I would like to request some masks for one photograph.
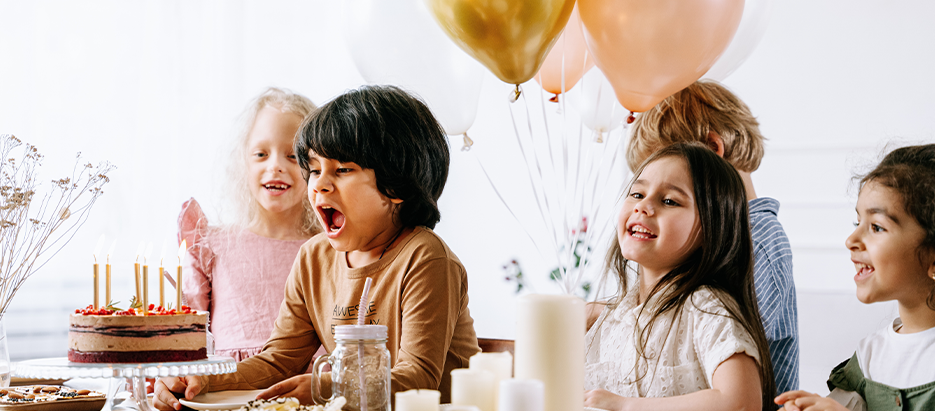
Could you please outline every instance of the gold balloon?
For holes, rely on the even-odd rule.
[[[552,46],[562,32],[574,7],[575,0],[426,0],[428,7],[443,30],[456,44],[489,69],[505,83],[520,84],[532,78],[538,71]]]

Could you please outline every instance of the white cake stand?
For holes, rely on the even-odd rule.
[[[209,355],[207,360],[180,362],[146,363],[78,363],[68,361],[67,357],[60,357],[29,360],[16,363],[13,370],[13,376],[25,378],[53,379],[90,378],[126,378],[132,382],[132,397],[139,406],[140,411],[153,411],[154,409],[147,400],[145,383],[147,378],[155,378],[200,375],[215,375],[232,373],[236,371],[236,362],[232,357]],[[108,397],[108,402],[113,400]]]

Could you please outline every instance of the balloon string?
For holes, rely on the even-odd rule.
[[[563,173],[559,176],[554,175],[552,180],[555,184],[553,194],[558,205],[562,225],[563,233],[567,232],[567,222],[565,218],[566,205],[564,201],[564,188],[567,184],[567,176]],[[551,158],[553,145],[551,137],[549,133],[549,124],[544,99],[543,89],[540,86],[540,99],[539,99],[543,117],[543,125],[549,138],[549,144],[548,146]],[[551,170],[555,170],[555,164],[553,158]],[[561,190],[559,187],[559,178],[561,178]],[[564,134],[564,129],[562,129],[562,134]],[[550,218],[554,217],[550,213]],[[561,139],[564,143],[564,138]]]
[[[515,137],[519,146],[527,172],[527,177],[530,183],[539,213],[542,220],[548,227],[550,220],[546,218],[535,182],[533,181],[533,177],[530,165],[525,148],[521,140],[516,121],[515,116],[511,108],[509,108],[511,118]],[[557,249],[557,245],[554,236],[546,236],[552,241],[553,249]]]
[[[600,212],[606,196],[609,177],[616,164],[616,160],[619,156],[620,146],[623,140],[622,136],[616,142],[612,151],[609,168],[604,172],[599,172],[595,179],[594,191],[592,194],[592,208],[589,214],[593,219],[593,223],[601,227],[601,235],[608,224],[600,224]],[[571,289],[576,289],[581,282],[582,276],[586,271],[590,258],[586,262],[585,270],[580,270],[576,273],[576,277]],[[584,241],[586,245],[591,245],[593,231],[588,231]],[[597,187],[604,187],[599,197],[597,194]],[[605,175],[604,184],[599,184],[601,175]],[[601,171],[602,165],[604,161],[604,156],[602,156],[601,163],[597,170]],[[615,192],[622,193],[622,187]],[[601,236],[596,237],[598,241]]]
[[[532,128],[531,119],[531,114],[529,110],[528,101],[522,96],[524,106],[526,113],[526,120],[533,162],[535,166],[542,191],[542,199],[545,205],[546,214],[548,218],[543,217],[543,221],[547,228],[552,233],[553,243],[556,251],[558,251],[559,235],[557,232],[552,216],[553,216],[552,210],[548,195],[548,190],[545,181],[543,170],[539,160],[539,156],[536,150],[535,135]],[[552,155],[550,134],[546,128],[547,139],[546,144],[547,151],[549,155],[551,166],[551,170],[555,169],[554,164],[554,160]]]
[[[479,157],[476,154],[473,156],[485,177],[494,191],[497,197],[506,208],[509,213],[517,222],[535,247],[541,258],[545,258],[541,248],[525,225],[517,216],[506,200],[503,197],[490,176]]]

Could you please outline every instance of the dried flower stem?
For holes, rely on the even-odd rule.
[[[109,163],[105,162],[95,166],[89,163],[81,163],[80,152],[76,157],[76,162],[70,177],[54,180],[51,192],[45,194],[38,202],[33,202],[37,192],[36,172],[44,156],[33,146],[20,140],[11,134],[0,135],[0,320],[5,313],[13,297],[29,277],[41,268],[70,241],[89,216],[89,211],[99,196],[103,194],[102,188],[109,180],[108,174],[114,167]]]

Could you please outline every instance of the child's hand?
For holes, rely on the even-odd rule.
[[[311,374],[301,374],[278,383],[257,395],[257,399],[269,399],[281,397],[296,397],[300,403],[306,405],[315,404],[311,389],[311,379],[313,378]]]
[[[161,378],[156,381],[153,400],[153,405],[156,409],[165,411],[181,409],[181,404],[173,393],[184,393],[184,398],[190,400],[203,391],[206,385],[206,377],[202,376],[188,376],[184,377]]]
[[[601,389],[597,389],[595,390],[590,390],[585,392],[584,397],[584,405],[587,407],[597,408],[612,411],[623,411],[624,409],[626,398],[622,397]]]
[[[774,399],[775,404],[784,405],[784,411],[847,411],[849,410],[831,398],[824,397],[804,391],[799,390],[783,393]]]

